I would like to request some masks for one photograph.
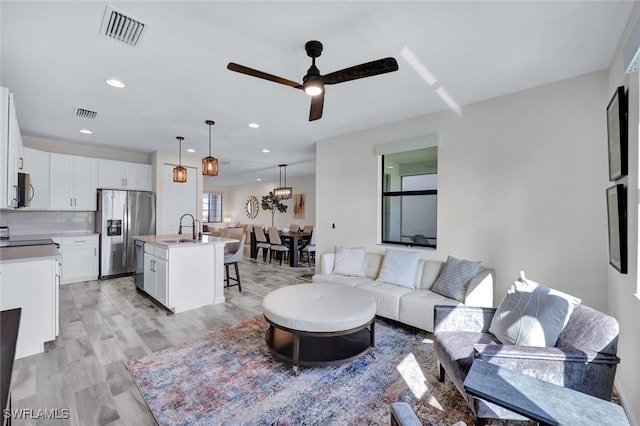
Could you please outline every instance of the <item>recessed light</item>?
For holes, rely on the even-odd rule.
[[[262,152],[264,153],[268,153],[271,151],[268,149],[263,149]]]
[[[391,166],[386,167],[389,169],[393,169],[395,167]]]
[[[188,150],[187,148],[187,152],[194,153],[196,152],[195,149],[193,149],[189,148]]]
[[[262,179],[261,178],[257,178],[256,181],[261,181]]]
[[[248,125],[251,128],[257,128],[261,127],[258,125],[260,124],[254,123],[253,122]]]
[[[125,86],[126,85],[122,82],[118,80],[114,79],[107,79],[105,82],[109,85],[113,87],[120,88],[124,88]]]
[[[87,134],[92,134],[93,132],[91,130],[87,129],[82,129],[81,128],[80,133]]]

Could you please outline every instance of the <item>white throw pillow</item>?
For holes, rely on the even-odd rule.
[[[525,278],[523,271],[521,276],[512,284],[504,298],[499,305],[488,329],[504,344],[509,344],[544,347],[553,347],[575,308],[581,303],[581,299],[550,288]]]
[[[377,279],[381,281],[410,288],[415,288],[416,272],[420,258],[420,253],[411,251],[387,249],[384,256],[381,270]]]
[[[471,261],[448,256],[446,263],[442,271],[431,288],[431,291],[453,299],[464,303],[467,287],[471,279],[478,273],[480,266],[480,262]]]
[[[353,247],[335,246],[335,256],[333,273],[341,275],[365,277],[366,264],[365,259],[366,252],[364,247]]]

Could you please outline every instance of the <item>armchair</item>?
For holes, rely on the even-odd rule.
[[[445,371],[476,415],[476,424],[482,424],[486,418],[527,420],[520,415],[491,403],[465,394],[463,383],[474,359],[479,358],[509,369],[606,400],[610,400],[616,368],[620,361],[617,355],[618,323],[616,319],[584,305],[580,305],[575,308],[554,347],[543,347],[504,345],[488,330],[496,309],[464,306],[447,306],[437,305],[434,309],[434,349],[439,365],[439,381],[444,381]]]

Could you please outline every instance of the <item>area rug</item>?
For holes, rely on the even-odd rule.
[[[451,382],[437,383],[437,368],[429,333],[417,331],[383,321],[376,321],[376,347],[364,357],[336,367],[301,368],[297,375],[285,364],[270,354],[263,338],[268,327],[261,315],[241,323],[209,334],[203,338],[127,362],[126,366],[156,419],[160,425],[218,425],[227,420],[241,420],[250,425],[390,425],[390,403],[397,401],[407,401],[424,425],[451,425],[459,421],[473,425],[473,415]]]

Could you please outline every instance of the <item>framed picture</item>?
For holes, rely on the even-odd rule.
[[[609,236],[609,261],[612,266],[622,273],[627,274],[627,222],[626,211],[627,213],[626,192],[623,184],[617,184],[607,189],[608,232]]]
[[[628,162],[627,127],[627,105],[624,87],[620,85],[617,89],[607,107],[608,154],[609,162],[609,177],[610,181],[614,181],[619,178],[627,175]]]

